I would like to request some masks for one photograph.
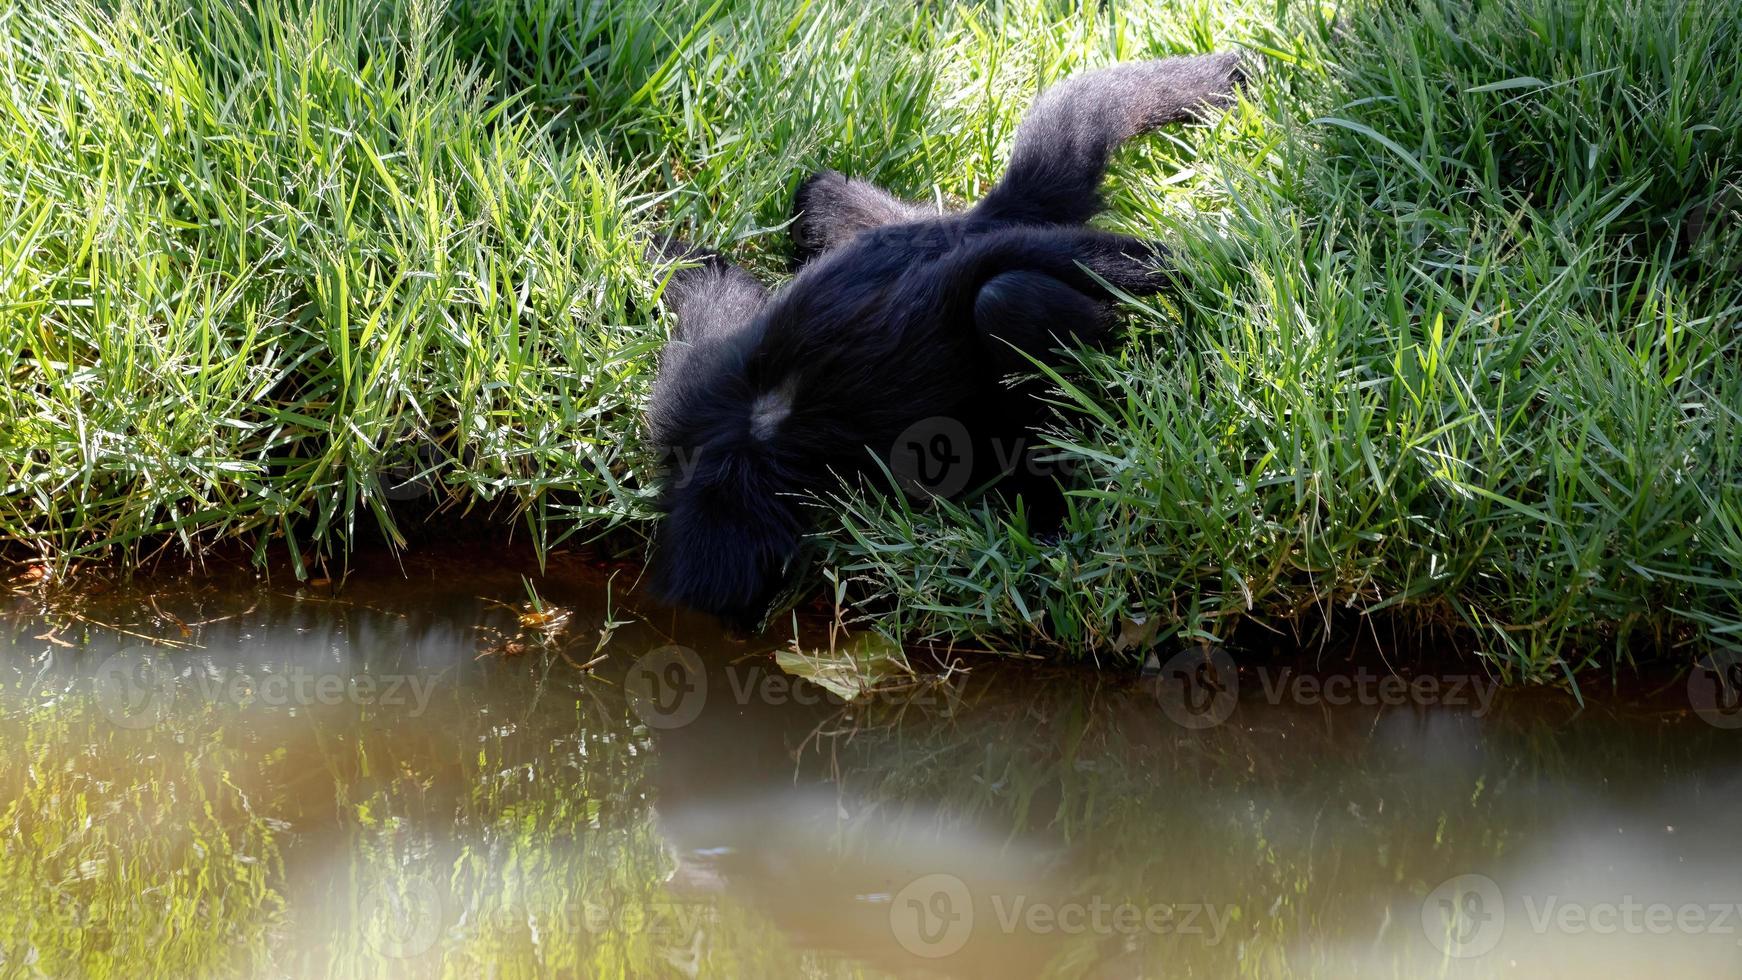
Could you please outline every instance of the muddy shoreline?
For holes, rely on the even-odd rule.
[[[865,632],[876,624],[875,612],[833,608],[825,596],[817,594],[752,636],[724,629],[712,618],[655,604],[637,589],[644,566],[637,559],[589,548],[557,548],[542,562],[526,542],[491,540],[502,531],[467,525],[397,552],[379,545],[352,553],[341,564],[315,564],[300,582],[288,555],[280,553],[259,567],[243,549],[214,549],[195,559],[162,552],[133,570],[95,563],[75,564],[70,575],[59,579],[43,563],[11,559],[7,615],[63,616],[76,623],[87,607],[131,609],[144,638],[175,642],[190,621],[158,608],[166,597],[211,601],[225,595],[275,595],[300,601],[343,603],[364,582],[393,594],[415,595],[419,583],[474,578],[482,595],[514,581],[510,599],[530,587],[559,605],[577,596],[609,595],[615,618],[644,622],[697,648],[727,650],[732,658],[765,657],[794,646],[824,649],[839,615],[850,632]],[[1567,684],[1513,685],[1468,651],[1465,631],[1419,622],[1416,616],[1345,616],[1329,624],[1321,618],[1301,623],[1307,631],[1290,635],[1248,620],[1218,647],[1167,642],[1102,663],[1068,661],[1055,652],[1039,653],[946,642],[910,643],[903,651],[914,670],[930,676],[968,668],[1057,676],[1096,673],[1116,682],[1150,682],[1163,672],[1208,668],[1206,684],[1232,669],[1240,687],[1260,690],[1266,698],[1399,705],[1426,700],[1491,698],[1490,690],[1556,692],[1579,704],[1589,698],[1663,711],[1690,710],[1689,685],[1701,664],[1729,665],[1735,658],[1691,655],[1683,665],[1653,656],[1569,673]]]

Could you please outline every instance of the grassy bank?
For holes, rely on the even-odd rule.
[[[1381,610],[1457,630],[1508,679],[1547,680],[1641,656],[1680,659],[1742,639],[1742,356],[1738,352],[1742,115],[1738,11],[1729,0],[1312,5],[814,4],[752,0],[554,4],[528,0],[255,2],[141,0],[104,6],[20,0],[0,12],[0,202],[1,534],[19,552],[131,560],[166,543],[192,551],[228,539],[313,560],[409,522],[487,514],[544,546],[608,531],[631,543],[646,523],[648,471],[636,415],[662,338],[637,233],[675,227],[772,275],[784,262],[784,207],[802,175],[832,165],[914,197],[972,200],[996,177],[1017,116],[1044,82],[1106,62],[1239,45],[1261,66],[1245,101],[1216,124],[1150,140],[1120,156],[1107,224],[1176,244],[1183,293],[1133,311],[1133,344],[1084,359],[1054,440],[1083,479],[1064,535],[1040,541],[998,510],[849,499],[829,527],[822,554],[883,610],[889,631],[1106,659],[1138,636],[1224,635],[1243,618],[1296,628]]]

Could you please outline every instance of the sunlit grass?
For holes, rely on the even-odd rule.
[[[790,190],[811,169],[833,165],[917,198],[969,201],[995,180],[1018,115],[1045,82],[1115,60],[1243,46],[1259,69],[1243,102],[1214,125],[1168,133],[1120,156],[1108,224],[1173,244],[1184,291],[1134,311],[1135,343],[1085,360],[1056,441],[1087,477],[1062,537],[1037,536],[997,509],[854,502],[823,550],[894,633],[1107,658],[1138,619],[1161,637],[1222,637],[1246,617],[1299,629],[1382,610],[1458,628],[1510,678],[1553,681],[1588,666],[1742,642],[1742,463],[1737,335],[1742,96],[1734,5],[1708,0],[1515,0],[1326,8],[1304,4],[807,4],[766,0],[564,3],[530,0],[84,3],[23,0],[0,12],[0,421],[0,536],[28,552],[131,559],[166,542],[194,551],[228,539],[313,562],[416,521],[487,515],[544,547],[570,535],[645,528],[648,465],[637,414],[662,336],[638,235],[672,228],[776,275]]]
[[[639,263],[631,206],[615,168],[585,148],[559,149],[532,118],[512,118],[493,104],[486,83],[439,38],[439,19],[425,9],[342,2],[284,8],[260,5],[141,3],[105,13],[77,4],[28,4],[9,7],[0,60],[12,107],[0,127],[8,233],[2,237],[7,490],[0,517],[8,537],[59,554],[126,552],[174,534],[192,548],[229,536],[303,553],[341,550],[363,520],[397,534],[382,477],[391,468],[434,485],[455,511],[504,501],[540,524],[560,489],[571,506],[596,506],[628,467],[624,435],[656,337],[627,307]]]
[[[1108,652],[1131,622],[1162,621],[1162,632],[1217,639],[1247,615],[1298,628],[1385,610],[1464,628],[1505,677],[1542,680],[1635,656],[1737,641],[1742,490],[1737,200],[1742,73],[1722,54],[1737,28],[1734,9],[1697,3],[1518,3],[1345,13],[1342,21],[1242,25],[1233,36],[1265,54],[1267,77],[1183,160],[1195,170],[1183,189],[1164,167],[1126,166],[1114,224],[1178,242],[1183,295],[1138,312],[1144,341],[1117,355],[1085,357],[1086,375],[1062,389],[1073,416],[1056,438],[1065,462],[1088,475],[1062,542],[1052,543],[987,513],[861,503],[845,511],[855,570],[898,605],[903,631]]]

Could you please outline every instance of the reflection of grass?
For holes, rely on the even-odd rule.
[[[110,724],[86,683],[52,683],[72,652],[50,643],[33,659],[16,650],[0,712],[0,967],[31,961],[45,975],[476,976],[852,976],[907,965],[875,900],[915,876],[950,868],[969,876],[979,898],[1213,905],[1234,917],[1223,943],[1157,932],[1124,939],[988,930],[953,965],[1019,961],[1041,975],[1348,976],[1352,945],[1399,960],[1367,975],[1421,976],[1418,937],[1373,931],[1393,902],[1405,909],[1442,878],[1552,844],[1582,806],[1659,801],[1664,776],[1728,772],[1727,733],[1708,728],[1605,731],[1594,708],[1575,722],[1498,712],[1476,727],[1445,712],[1255,709],[1205,733],[1178,730],[1142,690],[1077,672],[972,672],[937,687],[872,699],[841,712],[734,699],[722,677],[695,723],[655,734],[640,726],[620,685],[628,654],[669,638],[629,625],[601,672],[578,672],[547,651],[479,663],[452,597],[438,593],[416,608],[265,598],[260,621],[213,620],[162,661],[195,668],[238,634],[278,636],[238,653],[345,651],[344,671],[432,670],[444,678],[423,712],[404,705],[231,703],[179,687],[159,724],[134,729]],[[1723,789],[1690,781],[1703,802],[1686,809],[1687,847],[1721,838]],[[91,626],[60,637],[104,637]]]
[[[446,720],[427,742],[408,742],[392,732],[333,732],[357,744],[322,748],[350,837],[343,856],[350,899],[304,923],[309,937],[334,936],[304,966],[314,975],[538,976],[671,977],[690,975],[699,961],[706,976],[792,976],[797,956],[757,916],[719,895],[684,897],[665,886],[674,864],[653,820],[650,744],[627,725],[627,709],[620,698],[588,699],[574,711],[523,709],[533,692],[518,687],[495,708]],[[423,898],[435,923],[382,921],[381,889]],[[428,938],[399,956],[379,938],[420,934]],[[496,716],[506,706],[512,725]]]
[[[0,719],[0,785],[8,802],[0,814],[0,972],[16,975],[115,977],[231,975],[251,972],[267,964],[269,934],[284,922],[284,905],[275,885],[282,875],[277,832],[264,799],[252,797],[233,781],[236,771],[260,764],[221,740],[207,737],[186,743],[175,731],[139,732],[114,728],[88,699],[73,695],[45,707],[6,712]],[[191,729],[206,729],[210,720],[189,719]]]
[[[622,702],[593,702],[575,711],[529,712],[513,697],[513,724],[475,707],[431,724],[317,708],[291,724],[280,709],[247,710],[180,697],[161,726],[133,729],[113,726],[84,686],[34,710],[6,708],[0,726],[8,751],[0,754],[0,974],[27,965],[44,976],[523,976],[676,977],[700,957],[722,976],[791,975],[798,956],[767,934],[769,924],[720,895],[686,899],[664,885],[673,863],[652,819],[647,746],[621,723]]]
[[[360,519],[388,530],[432,506],[523,517],[539,543],[643,518],[646,464],[635,413],[661,338],[636,234],[657,224],[733,249],[765,273],[778,268],[789,191],[809,168],[839,166],[917,197],[974,198],[995,176],[1016,117],[1043,81],[1113,60],[1243,44],[1260,70],[1245,102],[1220,122],[1147,141],[1117,167],[1111,224],[1175,244],[1183,293],[1134,313],[1142,344],[1086,360],[1090,382],[1064,390],[1079,415],[1057,439],[1090,481],[1061,540],[1039,538],[997,510],[855,505],[833,535],[836,564],[893,609],[902,632],[1101,655],[1116,649],[1122,622],[1161,622],[1168,634],[1222,634],[1236,618],[1313,619],[1321,608],[1392,609],[1467,628],[1508,676],[1540,680],[1647,643],[1734,642],[1742,549],[1742,379],[1734,349],[1742,81],[1732,53],[1737,13],[1725,0],[1520,0],[1357,6],[1332,24],[1315,4],[788,3],[777,1],[318,0],[305,4],[138,0],[111,5],[25,0],[0,16],[0,75],[12,110],[0,115],[0,414],[1,538],[56,554],[127,552],[176,535],[190,548],[227,537],[325,555],[347,547]]]
[[[1217,906],[1229,915],[1228,939],[1209,945],[1196,936],[1141,933],[1124,952],[1130,975],[1289,977],[1489,975],[1486,961],[1470,972],[1422,972],[1443,959],[1404,914],[1446,878],[1480,869],[1495,873],[1561,847],[1560,834],[1582,830],[1585,808],[1636,807],[1640,790],[1663,792],[1663,775],[1730,767],[1725,734],[1688,720],[1667,739],[1650,735],[1662,718],[1576,711],[1572,702],[1519,702],[1480,721],[1452,712],[1294,710],[1248,706],[1230,723],[1201,733],[1179,729],[1140,688],[1125,684],[1094,688],[1021,674],[968,677],[960,703],[947,712],[906,711],[897,703],[866,707],[818,752],[839,776],[842,794],[869,815],[907,814],[922,800],[924,816],[897,825],[915,837],[940,827],[961,826],[1068,845],[1056,882],[1061,901]],[[1090,962],[1066,948],[1042,975],[1081,976]],[[843,845],[874,853],[889,840],[849,831]],[[1629,829],[1651,830],[1649,817],[1628,814]]]
[[[615,697],[567,711],[512,711],[514,725],[501,725],[500,708],[523,703],[518,691],[423,728],[321,712],[301,724],[253,729],[255,717],[222,708],[178,712],[163,729],[119,730],[79,696],[0,722],[13,751],[0,756],[0,781],[10,800],[0,852],[0,934],[10,957],[29,949],[46,975],[228,975],[257,972],[315,976],[680,976],[699,963],[703,976],[851,975],[852,966],[822,952],[804,952],[741,893],[772,892],[790,910],[793,893],[839,904],[841,889],[888,887],[888,881],[830,877],[830,870],[908,850],[951,828],[1051,842],[1071,855],[1034,894],[1135,902],[1225,902],[1239,908],[1237,927],[1262,975],[1283,975],[1290,949],[1312,937],[1336,937],[1371,906],[1375,858],[1412,882],[1479,855],[1491,844],[1455,839],[1421,871],[1412,865],[1446,829],[1420,817],[1438,811],[1459,822],[1492,820],[1493,797],[1424,770],[1408,806],[1383,813],[1328,811],[1309,820],[1265,802],[1309,790],[1365,807],[1376,793],[1358,766],[1323,765],[1308,772],[1269,757],[1262,740],[1236,736],[1178,742],[1151,711],[1110,700],[1089,701],[1069,683],[1036,700],[981,687],[954,711],[884,709],[904,719],[898,730],[863,725],[810,757],[839,778],[853,812],[820,865],[763,863],[769,880],[729,881],[727,892],[686,895],[666,885],[674,860],[652,816],[651,744],[631,732]],[[1145,963],[1221,971],[1233,963],[1234,945],[1205,948],[1192,938],[1145,937]],[[1091,938],[1062,947],[1052,973],[1072,977],[1102,953]],[[1313,753],[1336,760],[1340,743],[1292,734]],[[818,841],[746,841],[774,856]],[[1319,833],[1346,867],[1334,874],[1310,835]],[[407,922],[383,905],[384,894],[404,898]],[[695,751],[680,735],[662,744],[667,752]],[[770,791],[792,781],[783,758]],[[694,805],[731,807],[741,800],[701,798]],[[1348,894],[1314,881],[1347,880]]]

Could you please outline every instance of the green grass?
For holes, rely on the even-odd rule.
[[[1170,240],[1185,275],[1183,293],[1133,309],[1133,343],[1084,362],[1060,389],[1059,453],[1086,476],[1063,536],[1041,540],[999,510],[852,498],[839,507],[823,552],[890,632],[1107,660],[1139,620],[1162,638],[1225,636],[1243,619],[1300,630],[1381,611],[1422,629],[1447,626],[1509,680],[1538,681],[1742,644],[1742,286],[1742,70],[1735,58],[1742,20],[1729,0],[1518,0],[1351,4],[794,3],[771,0],[563,3],[533,0],[77,3],[17,0],[0,8],[0,423],[0,536],[24,552],[133,560],[167,542],[195,551],[228,539],[309,559],[336,557],[378,527],[397,540],[409,522],[486,514],[544,546],[610,531],[631,549],[647,525],[648,462],[636,416],[662,335],[637,235],[671,227],[772,274],[782,264],[788,195],[812,168],[835,165],[912,196],[971,201],[995,179],[1019,113],[1047,81],[1113,61],[1241,45],[1261,67],[1242,103],[1214,125],[1166,133],[1120,155],[1107,225]],[[402,502],[406,477],[434,492]]]

